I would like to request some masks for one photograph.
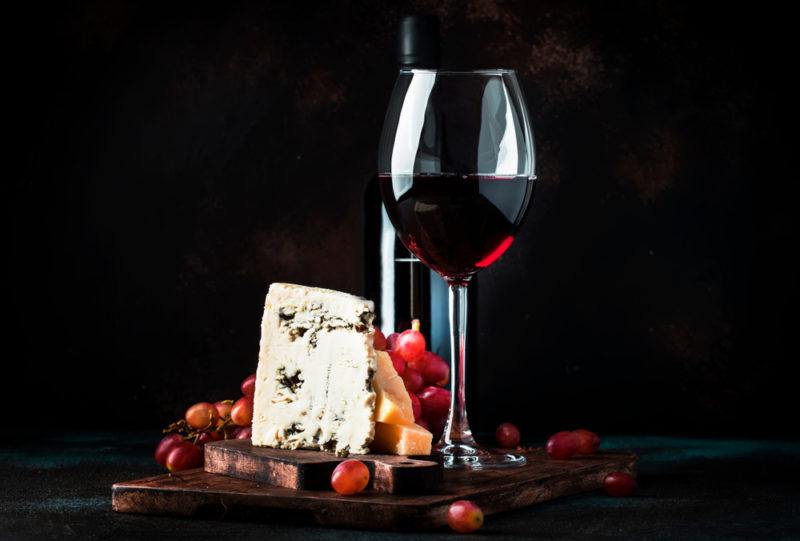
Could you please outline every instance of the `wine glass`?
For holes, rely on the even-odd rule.
[[[419,260],[442,276],[448,282],[453,387],[449,417],[442,437],[436,448],[448,468],[482,468],[525,465],[525,456],[482,448],[474,440],[467,420],[465,391],[466,363],[467,288],[474,274],[497,260],[511,245],[532,196],[535,178],[535,159],[532,134],[525,103],[515,72],[511,70],[445,71],[421,69],[402,69],[397,79],[384,122],[379,151],[379,182],[387,212],[402,242]]]

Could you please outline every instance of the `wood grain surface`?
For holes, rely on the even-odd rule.
[[[215,474],[199,469],[114,484],[112,488],[112,508],[118,512],[239,519],[311,521],[321,525],[386,530],[431,529],[444,525],[446,509],[454,500],[469,499],[476,503],[489,515],[546,501],[562,496],[601,488],[604,477],[613,470],[635,473],[636,455],[605,453],[563,461],[550,460],[540,449],[527,453],[528,463],[525,467],[479,471],[444,470],[441,480],[430,494],[392,495],[373,489],[354,496],[340,496],[329,489],[297,490],[256,481]]]
[[[333,454],[309,450],[288,450],[252,446],[249,440],[227,440],[205,444],[205,471],[299,490],[324,490],[329,488],[331,475],[336,466],[346,458],[337,457]],[[376,492],[395,494],[419,494],[431,492],[439,484],[442,474],[441,465],[431,457],[418,458],[394,455],[369,454],[351,457],[363,461],[370,470],[370,484],[368,488]]]

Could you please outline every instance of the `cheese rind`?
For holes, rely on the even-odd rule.
[[[432,434],[421,426],[415,424],[411,425],[399,425],[376,422],[375,427],[375,435],[370,447],[373,452],[388,454],[409,455],[427,455],[431,453],[432,443]]]
[[[373,384],[376,396],[375,421],[390,424],[413,425],[415,420],[411,400],[402,378],[398,375],[388,354],[383,351],[376,351],[377,359],[377,371],[373,379]]]
[[[254,402],[252,441],[254,445],[293,449],[317,449],[335,452],[340,455],[367,453],[374,434],[375,394],[371,380],[377,370],[371,324],[374,314],[374,304],[362,298],[330,290],[274,282],[267,293],[264,312]]]

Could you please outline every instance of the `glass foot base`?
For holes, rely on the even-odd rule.
[[[443,466],[448,469],[488,469],[525,466],[526,460],[524,456],[508,452],[483,448],[475,444],[451,443],[449,444],[439,444],[434,452],[441,457]]]

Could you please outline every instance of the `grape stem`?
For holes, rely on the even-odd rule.
[[[189,426],[185,419],[181,419],[172,423],[162,430],[162,434],[175,433],[181,436],[184,440],[193,440],[194,444],[203,432],[222,432],[226,439],[230,439],[224,430],[233,424],[231,417],[222,418],[220,424],[214,427],[212,423],[202,429],[194,429]],[[223,402],[232,404],[234,400],[224,400]]]

